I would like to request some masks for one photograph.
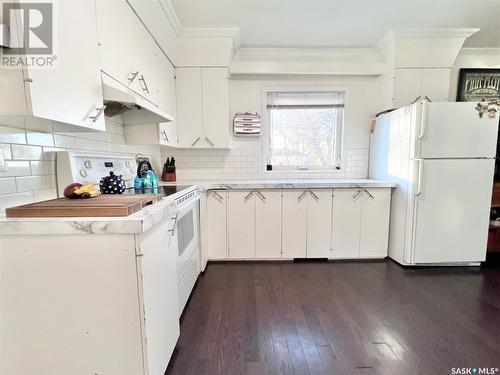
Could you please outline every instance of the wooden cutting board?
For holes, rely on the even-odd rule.
[[[144,194],[136,195],[115,195],[103,194],[94,198],[82,199],[74,199],[62,198],[45,201],[9,208],[6,209],[6,216],[14,218],[17,217],[117,217],[130,215],[140,210],[146,206],[161,200],[161,195]]]

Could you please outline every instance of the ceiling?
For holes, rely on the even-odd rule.
[[[391,29],[420,28],[481,28],[480,32],[469,38],[465,43],[465,47],[500,47],[500,0],[314,0],[171,0],[177,15],[184,27],[209,28],[218,28],[239,27],[240,33],[241,47],[361,47],[372,46]]]

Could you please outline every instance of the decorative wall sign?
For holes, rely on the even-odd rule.
[[[500,69],[460,69],[457,96],[457,101],[461,102],[468,101],[466,102],[474,101],[478,102],[491,100],[494,99],[500,99]]]

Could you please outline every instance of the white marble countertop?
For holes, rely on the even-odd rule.
[[[124,217],[66,217],[12,218],[0,217],[0,235],[21,235],[86,234],[135,234],[144,233],[160,221],[175,215],[176,208],[173,197],[166,197],[156,204],[149,206],[134,214]],[[259,180],[237,181],[178,181],[174,183],[162,183],[162,185],[196,185],[200,191],[222,189],[274,189],[288,188],[293,189],[322,188],[336,188],[379,187],[392,188],[397,186],[391,182],[366,179],[354,179],[350,180],[338,179],[310,179],[308,180]]]
[[[158,202],[144,208],[140,211],[125,217],[45,217],[23,218],[14,218],[0,217],[0,236],[4,235],[53,235],[57,234],[61,235],[70,234],[125,234],[144,233],[160,221],[174,216],[176,211],[175,201],[171,198],[167,197]]]
[[[395,188],[396,184],[392,182],[369,179],[303,179],[285,180],[250,180],[206,181],[178,181],[174,183],[161,183],[165,185],[186,184],[196,185],[202,190],[235,189],[271,189],[275,188],[279,189],[283,188],[294,189],[321,188],[354,188],[361,187],[366,188],[370,187]]]

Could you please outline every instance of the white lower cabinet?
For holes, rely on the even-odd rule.
[[[315,189],[313,190],[285,191],[283,194],[283,258],[291,259],[294,258],[325,258],[331,256],[332,200],[332,189]]]
[[[308,258],[350,259],[363,258],[382,258],[387,257],[391,188],[357,189],[313,189],[297,190],[287,189],[208,191],[205,200],[204,232],[205,236],[205,252],[207,259],[279,259]]]
[[[388,188],[380,188],[378,189],[371,189],[367,190],[371,195],[365,194],[362,199],[361,218],[360,249],[359,254],[361,258],[375,258],[386,257],[388,252],[388,241],[390,213],[391,190]]]
[[[234,259],[250,259],[255,258],[255,202],[253,191],[233,191],[229,192],[228,209],[228,236],[229,258]]]
[[[282,231],[282,257],[285,259],[302,258],[306,258],[306,239],[307,217],[307,201],[304,197],[302,191],[292,190],[283,190]]]
[[[281,259],[281,243],[282,239],[281,226],[281,208],[282,210],[281,190],[260,190],[255,193],[255,221],[256,225],[255,232],[255,255],[257,259]]]
[[[206,192],[205,203],[205,220],[206,228],[202,231],[205,235],[205,244],[209,259],[227,259],[228,255],[227,250],[227,192],[223,190],[219,191],[214,190],[210,190]]]
[[[246,190],[241,191],[232,191],[228,193],[228,244],[229,249],[228,253],[230,259],[281,259],[281,190],[272,191]]]
[[[355,258],[359,257],[359,245],[361,217],[361,195],[355,197],[358,193],[358,189],[350,189],[342,190],[334,190],[333,207],[332,253],[332,257],[337,258]]]
[[[383,258],[387,256],[390,206],[390,188],[378,188],[374,189],[357,189],[335,190],[333,204],[332,258]]]

